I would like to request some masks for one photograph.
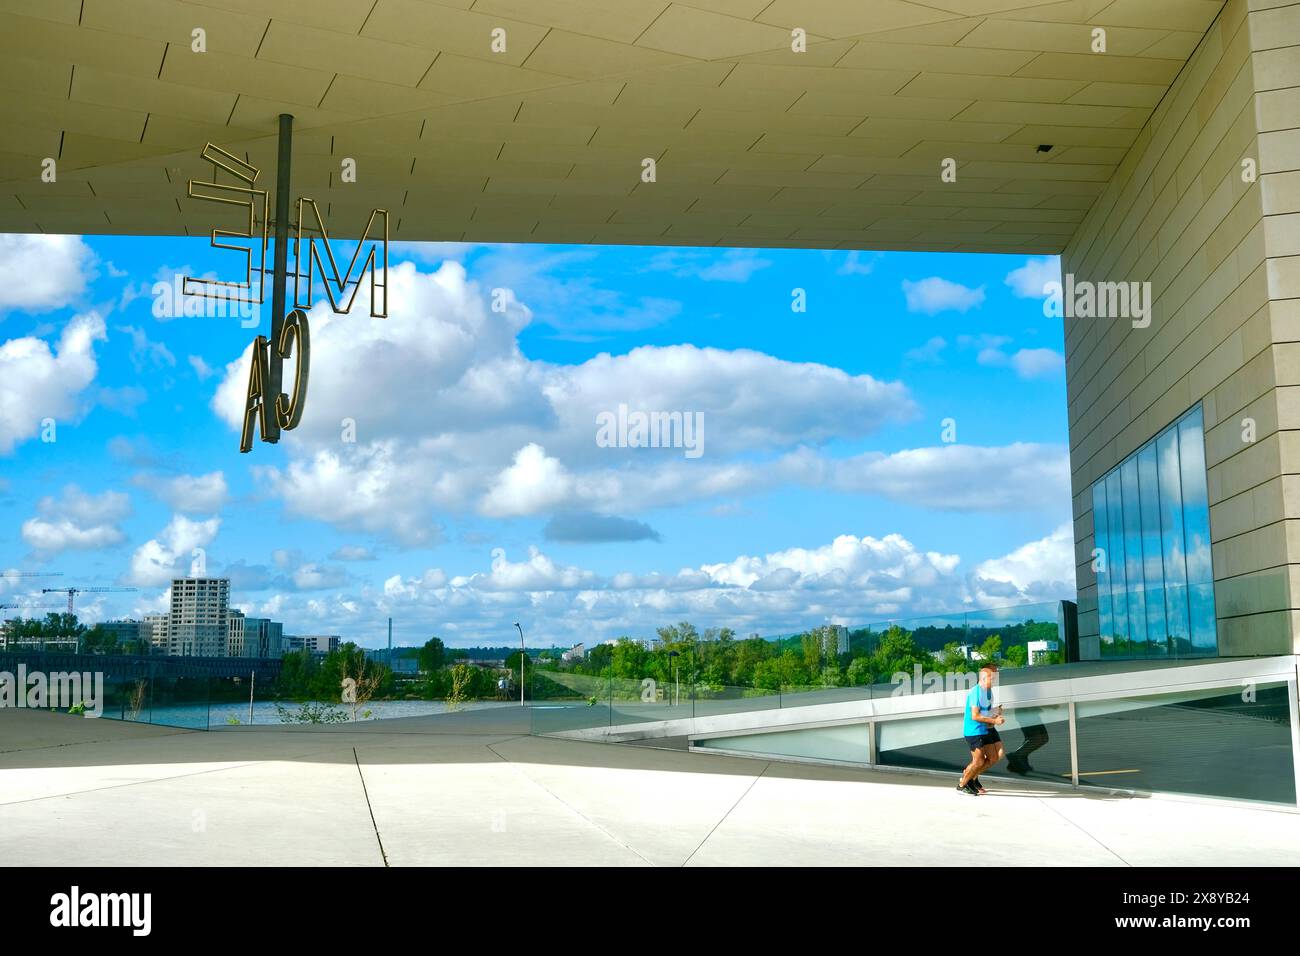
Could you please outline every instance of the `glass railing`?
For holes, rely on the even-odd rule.
[[[1113,696],[1075,701],[1073,719],[1069,702],[1002,706],[1003,724],[997,727],[1003,758],[979,775],[998,789],[1022,780],[1061,785],[1075,781],[1082,787],[1186,794],[1294,806],[1297,798],[1293,759],[1290,692],[1286,679],[1276,677],[1244,682],[1232,677],[1219,687],[1177,683],[1140,693],[1116,689]],[[712,736],[694,741],[697,748],[757,756],[810,759],[959,775],[972,759],[959,709],[948,708],[944,713],[899,714],[839,725],[766,729],[757,733]]]

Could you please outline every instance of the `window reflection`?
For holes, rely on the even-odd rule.
[[[1102,657],[1182,657],[1215,655],[1217,647],[1202,408],[1198,405],[1103,477],[1093,487],[1095,547],[1103,553],[1097,570],[1100,646]]]

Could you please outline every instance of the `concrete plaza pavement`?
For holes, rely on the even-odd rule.
[[[502,709],[331,726],[241,727],[203,732],[21,710],[0,710],[0,863],[8,865],[656,865],[963,865],[976,838],[984,865],[1293,865],[1300,860],[1300,814],[1271,809],[1036,787],[1022,782],[989,781],[991,793],[978,798],[959,795],[949,779],[529,736],[527,709]]]

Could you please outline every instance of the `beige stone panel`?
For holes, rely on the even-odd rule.
[[[114,205],[106,214],[112,224],[124,229],[148,230],[154,223],[162,222],[168,223],[170,228],[175,228],[182,219],[181,213],[174,200],[166,200],[139,198],[134,198],[127,204]]]
[[[781,50],[793,60],[798,56],[791,49],[792,38],[789,30],[673,3],[635,40],[638,46],[696,58],[710,60],[772,50]]]
[[[173,44],[174,52],[190,52],[193,40],[192,31],[196,28],[204,29],[206,50],[253,58],[269,23],[267,16],[250,15],[212,7],[183,6],[164,0],[84,0],[80,10],[80,22],[82,26],[114,33],[164,41]],[[30,7],[45,5],[50,0],[39,0]],[[71,22],[79,22],[75,16]]]
[[[688,124],[692,131],[728,130],[747,133],[751,143],[764,133],[839,137],[846,135],[859,124],[853,117],[806,113],[785,113],[770,117],[764,117],[752,112],[742,112],[707,108],[697,110],[693,115],[674,125],[679,128]],[[803,150],[812,153],[810,160],[820,154],[812,150]]]
[[[1286,258],[1271,258],[1267,260],[1268,285],[1270,297],[1277,299],[1291,299],[1300,298],[1300,257],[1288,257]]]
[[[1282,564],[1285,560],[1292,535],[1288,531],[1288,522],[1282,521],[1249,531],[1212,545],[1212,559],[1216,580],[1259,571]]]
[[[1285,512],[1282,478],[1278,476],[1248,491],[1213,505],[1210,511],[1213,540],[1217,542],[1284,520]]]
[[[1300,213],[1265,216],[1264,220],[1266,249],[1270,257],[1300,256]]]
[[[1237,454],[1216,465],[1209,473],[1208,485],[1211,502],[1216,502],[1244,492],[1281,473],[1283,462],[1283,445],[1287,440],[1288,432],[1275,432],[1244,448]]]
[[[1167,86],[1135,82],[1092,82],[1069,99],[1069,103],[1104,105],[1145,109],[1152,109],[1167,92]]]
[[[835,108],[837,102],[833,94],[806,94],[796,89],[749,87],[741,85],[702,88],[689,86],[628,83],[620,85],[615,104],[633,111],[644,109],[675,109],[695,111],[706,108],[737,111],[757,111],[771,115],[788,111],[816,113],[822,115],[839,115],[864,116],[870,107],[860,100],[852,104],[852,109],[841,110]],[[806,106],[802,111],[795,108],[801,104]]]
[[[1199,33],[1188,31],[1174,31],[1165,35],[1163,39],[1140,51],[1141,55],[1149,57],[1165,57],[1185,61],[1190,58],[1203,36]]]
[[[512,124],[522,108],[523,94],[510,93],[478,100],[451,102],[430,110],[425,118],[419,119],[420,137],[424,142],[438,143],[452,138],[450,134],[459,125],[477,125],[485,123]],[[360,121],[350,124],[349,129],[362,129],[366,123],[393,121],[393,117],[376,120]],[[516,72],[513,67],[501,67],[506,71]],[[416,118],[414,113],[405,119]]]
[[[1274,380],[1279,386],[1300,385],[1300,342],[1278,342],[1273,348],[1273,358]]]
[[[571,77],[516,67],[506,63],[499,63],[442,52],[419,83],[419,89],[434,90],[459,96],[467,90],[475,90],[479,99],[564,85],[574,82]]]
[[[722,89],[752,88],[868,96],[882,96],[896,93],[916,75],[915,71],[901,70],[884,70],[762,65],[742,62],[728,73],[722,85]],[[970,92],[954,94],[951,90],[929,95],[930,99],[969,99]],[[914,94],[926,98],[926,93],[918,92]]]
[[[1223,579],[1216,582],[1215,589],[1216,610],[1220,618],[1233,618],[1270,612],[1291,610],[1290,601],[1292,593],[1297,593],[1295,585],[1300,582],[1300,565],[1286,565],[1279,560],[1278,564],[1250,573]]]
[[[853,136],[867,137],[891,140],[942,140],[947,144],[986,143],[1001,143],[1021,128],[1018,124],[1003,124],[956,121],[870,117],[853,130]]]
[[[835,0],[773,0],[758,17],[759,21],[787,28],[802,27],[813,33],[830,37],[842,37],[877,33],[957,18],[956,15],[901,0],[874,0],[869,4],[845,4]]]
[[[582,2],[575,0],[478,0],[473,4],[474,12],[549,26],[576,33],[632,44],[668,7],[668,0],[589,0]],[[754,0],[732,1],[731,8],[714,11],[749,19],[765,5]],[[740,12],[754,7],[752,14]],[[700,7],[705,5],[697,2],[690,5]]]
[[[1021,103],[1061,104],[1088,85],[1084,80],[1028,77],[995,77],[925,72],[919,75],[900,89],[898,95],[940,98],[964,95],[973,96],[980,100],[1003,100]]]
[[[1270,390],[1205,432],[1205,465],[1213,469],[1253,445],[1278,432],[1278,402]],[[1255,441],[1247,442],[1247,426],[1243,422],[1248,419],[1255,423]]]
[[[307,69],[251,58],[210,52],[202,55],[169,55],[162,65],[161,79],[167,82],[209,90],[240,93],[314,107],[319,105],[335,73],[322,69]]]
[[[1099,55],[1091,53],[1093,42],[1092,25],[1086,22],[1066,23],[1036,22],[1036,17],[1031,16],[1027,21],[1012,22],[1002,18],[987,19],[960,40],[959,47],[972,47],[1072,54]],[[1132,57],[1142,53],[1167,35],[1164,30],[1115,28],[1107,31],[1107,56]]]
[[[412,85],[401,85],[340,73],[331,84],[320,105],[323,109],[366,116],[379,112],[400,113],[419,110],[432,111],[456,101],[452,95],[436,91],[416,89]]]
[[[1031,52],[1017,52],[1006,48],[978,49],[961,46],[944,46],[862,41],[857,44],[837,62],[836,66],[871,69],[918,70],[945,73],[966,73],[978,75],[1010,76],[1033,59],[1035,54]]]
[[[1254,68],[1258,90],[1276,90],[1300,86],[1300,47],[1290,46],[1284,48],[1253,53]]]
[[[0,86],[14,94],[20,91],[28,91],[47,96],[58,97],[67,95],[73,71],[72,63],[16,57],[0,58]]]
[[[615,79],[574,82],[541,90],[520,94],[520,100],[526,103],[542,105],[558,104],[565,105],[608,106],[632,88],[622,80]],[[650,107],[666,107],[676,101],[662,97],[654,100],[642,100],[643,104]],[[630,101],[627,106],[633,108]]]
[[[29,0],[0,0],[0,11],[51,20],[62,23],[76,25],[81,15],[82,0],[46,0],[40,3],[34,3]]]
[[[1268,216],[1300,212],[1300,170],[1291,172],[1270,174],[1260,177],[1259,181],[1262,195],[1262,212]]]
[[[1260,154],[1260,163],[1259,168],[1261,173],[1274,173],[1300,169],[1300,128],[1263,133],[1259,135]]]
[[[529,58],[547,32],[547,27],[498,16],[489,16],[477,11],[451,9],[446,5],[413,0],[378,0],[366,20],[361,36],[377,47],[409,45],[404,57],[409,57],[413,65],[423,59],[426,66],[437,51],[517,66]],[[492,31],[497,28],[506,30],[506,47],[504,52],[494,52]],[[354,49],[363,50],[363,44],[353,43]]]
[[[1219,656],[1225,657],[1284,654],[1296,652],[1290,635],[1293,627],[1300,628],[1300,616],[1294,612],[1277,611],[1218,621]]]
[[[646,104],[634,108],[623,102],[613,105],[597,105],[586,103],[542,102],[534,99],[524,101],[514,121],[518,123],[552,126],[585,125],[623,127],[628,126],[645,128],[664,127],[680,130],[693,121],[702,122],[696,115],[707,112],[698,107],[680,103]],[[725,113],[721,115],[746,118],[745,128],[754,128],[760,121],[757,113]],[[842,132],[847,132],[853,121],[841,118]],[[761,123],[757,128],[761,132]]]
[[[660,165],[712,166],[727,170],[727,175],[718,181],[727,182],[733,175],[742,179],[750,177],[767,177],[761,180],[779,186],[826,188],[841,191],[853,190],[865,181],[865,177],[859,175],[807,170],[814,160],[812,156],[795,154],[749,152],[733,150],[698,149],[687,146],[672,146],[660,157]]]
[[[350,35],[358,34],[370,10],[370,5],[349,0],[191,0],[196,7],[218,8],[331,30]],[[473,0],[441,0],[443,6],[468,7]]]
[[[1269,319],[1273,342],[1293,342],[1300,341],[1300,300],[1287,300],[1270,302]]]
[[[31,94],[0,103],[0,121],[10,144],[23,141],[32,135],[28,130],[73,131],[129,142],[139,142],[145,125],[146,114],[142,111],[98,108],[76,101]]]
[[[1071,164],[1088,164],[1105,166],[1114,170],[1122,161],[1128,150],[1121,148],[1097,147],[1067,147],[1054,150],[1048,162],[1061,162]]]
[[[526,64],[529,69],[564,76],[588,79],[653,70],[686,63],[690,60],[676,54],[589,37],[558,30],[548,31],[527,59]]]
[[[1150,114],[1149,109],[1100,105],[1085,105],[1062,102],[1057,103],[1013,102],[990,100],[981,98],[953,118],[965,121],[1021,123],[1090,129],[1116,129],[1140,131]],[[1088,84],[1079,84],[1079,90],[1083,89]]]
[[[1260,133],[1290,129],[1295,127],[1300,116],[1300,87],[1260,92],[1256,99]]]
[[[1292,46],[1300,46],[1300,18],[1295,10],[1285,8],[1282,2],[1278,2],[1273,9],[1252,9],[1249,19],[1253,47],[1256,51]]]
[[[0,14],[0,60],[12,57],[37,59],[49,63],[87,66],[144,77],[157,77],[166,44],[159,40],[130,37],[37,18]]]
[[[1109,53],[1105,55],[1089,53],[1042,53],[1016,72],[1016,77],[1035,77],[1047,80],[1083,80],[1133,84],[1152,84],[1168,87],[1183,64],[1173,60],[1120,56]]]
[[[806,50],[794,55],[791,46],[792,36],[790,31],[785,31],[786,41],[782,47],[764,52],[742,54],[734,59],[738,62],[783,66],[790,64],[792,55],[796,57],[799,64],[808,67],[834,67],[854,47],[856,40],[849,38],[832,40],[808,34]]]

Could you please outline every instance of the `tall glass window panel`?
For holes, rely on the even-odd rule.
[[[1112,577],[1110,573],[1111,549],[1108,531],[1108,514],[1104,480],[1093,484],[1094,547],[1099,553],[1094,559],[1096,566],[1098,622],[1099,640],[1103,648],[1112,647],[1114,638],[1111,590]],[[1111,652],[1103,650],[1104,655],[1109,656]]]
[[[1178,424],[1180,453],[1189,610],[1192,651],[1194,655],[1214,654],[1217,649],[1217,641],[1205,459],[1204,454],[1203,416],[1199,407]]]
[[[1140,658],[1213,656],[1218,650],[1202,408],[1197,405],[1093,484],[1095,545],[1106,552],[1106,571],[1098,574],[1098,624],[1102,657]]]
[[[1160,491],[1161,530],[1165,596],[1168,652],[1170,656],[1181,657],[1190,656],[1191,642],[1188,615],[1186,566],[1184,540],[1178,429],[1172,428],[1160,435],[1156,442]]]
[[[1147,653],[1154,657],[1167,656],[1167,632],[1164,587],[1157,451],[1155,443],[1150,443],[1141,449],[1138,455],[1144,590],[1147,633]]]
[[[1124,657],[1145,656],[1147,652],[1146,641],[1146,619],[1144,595],[1141,517],[1137,458],[1131,457],[1121,465],[1121,483],[1123,499],[1123,529],[1128,615],[1128,642],[1123,645],[1117,644],[1117,649]]]
[[[1108,556],[1108,568],[1111,578],[1112,620],[1112,639],[1109,645],[1103,644],[1101,649],[1104,656],[1113,656],[1124,653],[1120,648],[1126,643],[1129,636],[1125,555],[1123,540],[1123,522],[1120,474],[1116,469],[1105,480],[1109,534],[1111,549]]]

